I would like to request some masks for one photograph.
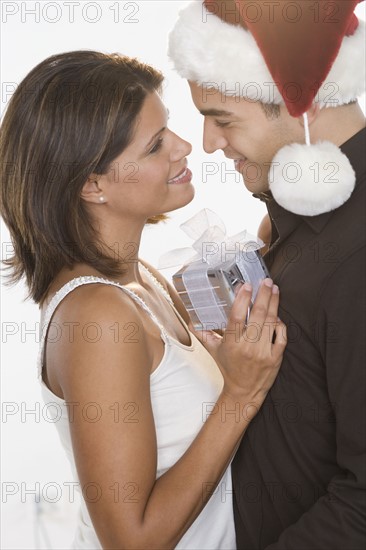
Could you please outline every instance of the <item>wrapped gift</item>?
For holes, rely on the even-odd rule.
[[[173,283],[187,310],[194,326],[198,330],[221,330],[225,329],[229,313],[237,290],[242,282],[250,282],[253,288],[252,304],[254,300],[261,282],[269,274],[259,251],[265,245],[261,240],[250,235],[245,231],[231,237],[227,237],[225,227],[221,219],[212,211],[205,209],[180,226],[184,232],[194,240],[191,248],[177,249],[165,254],[160,260],[159,268],[171,267],[184,264],[173,276]],[[243,312],[243,324],[246,320],[246,312]]]

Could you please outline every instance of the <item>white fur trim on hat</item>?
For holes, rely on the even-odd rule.
[[[284,104],[283,100],[276,86],[255,40],[250,32],[241,27],[227,23],[207,10],[202,2],[195,0],[180,12],[178,21],[170,34],[168,54],[173,61],[177,72],[183,77],[207,88],[214,88],[224,95],[245,97],[265,103]],[[365,65],[365,48],[366,24],[360,20],[358,29],[351,37],[344,37],[340,50],[331,70],[316,96],[315,101],[327,106],[335,106],[345,104],[355,99],[365,91],[366,84]]]
[[[337,57],[326,79],[322,85],[315,100],[328,107],[334,107],[354,101],[365,92],[366,84],[366,23],[359,19],[359,26],[353,35],[344,37]]]
[[[206,87],[215,88],[224,95],[231,96],[244,96],[254,100],[279,104],[283,102],[282,98],[276,86],[253,36],[241,27],[229,24],[209,12],[202,2],[194,1],[181,11],[177,22],[169,37],[169,45],[168,54],[173,61],[177,71],[182,77],[195,82]]]
[[[348,159],[337,146],[330,142],[324,141],[313,145],[291,144],[284,147],[278,151],[272,162],[269,178],[269,185],[276,202],[289,211],[299,215],[314,216],[336,209],[347,201],[351,195],[356,181],[356,175]]]

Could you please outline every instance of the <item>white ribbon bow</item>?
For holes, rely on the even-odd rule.
[[[233,256],[239,252],[260,250],[264,245],[263,241],[257,237],[251,235],[245,230],[233,236],[227,236],[225,225],[219,216],[214,212],[208,209],[203,209],[184,223],[179,226],[194,241],[191,247],[178,248],[167,252],[160,257],[159,262],[158,269],[165,269],[177,266],[184,266],[200,259],[211,266],[223,261],[229,255]]]

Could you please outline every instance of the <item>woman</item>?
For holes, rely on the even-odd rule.
[[[144,224],[160,221],[163,213],[182,207],[193,199],[194,192],[186,158],[192,147],[167,128],[167,112],[159,96],[163,77],[157,70],[129,58],[86,51],[58,54],[39,64],[21,83],[11,100],[3,122],[0,155],[3,174],[1,212],[11,232],[15,253],[9,264],[14,282],[25,275],[32,299],[41,306],[43,328],[39,364],[40,379],[45,400],[57,403],[63,412],[56,425],[82,491],[81,513],[73,548],[235,548],[231,498],[230,461],[243,434],[262,403],[278,372],[286,341],[286,329],[277,317],[278,289],[268,278],[260,288],[247,328],[242,324],[252,296],[250,285],[243,285],[236,298],[225,336],[195,334],[176,291],[153,268],[140,260],[137,253]]]

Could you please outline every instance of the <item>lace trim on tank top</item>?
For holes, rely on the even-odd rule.
[[[154,284],[156,286],[157,286],[168,301],[173,307],[175,307],[172,299],[170,295],[163,286],[150,271],[145,265],[140,262],[139,261],[139,266],[142,267],[145,272],[150,279]]]
[[[82,276],[71,280],[62,287],[55,294],[47,307],[45,314],[44,321],[41,328],[41,343],[38,355],[37,365],[38,377],[42,376],[43,361],[45,338],[52,317],[57,307],[66,295],[83,284],[100,283],[106,284],[120,288],[125,292],[146,311],[153,321],[158,327],[161,333],[162,338],[165,344],[169,341],[170,337],[155,315],[140,296],[132,290],[117,282],[97,276]],[[156,278],[143,264],[139,262],[145,272],[152,281],[159,289],[172,306],[175,307],[171,297],[161,284]],[[184,346],[188,348],[192,346]]]

